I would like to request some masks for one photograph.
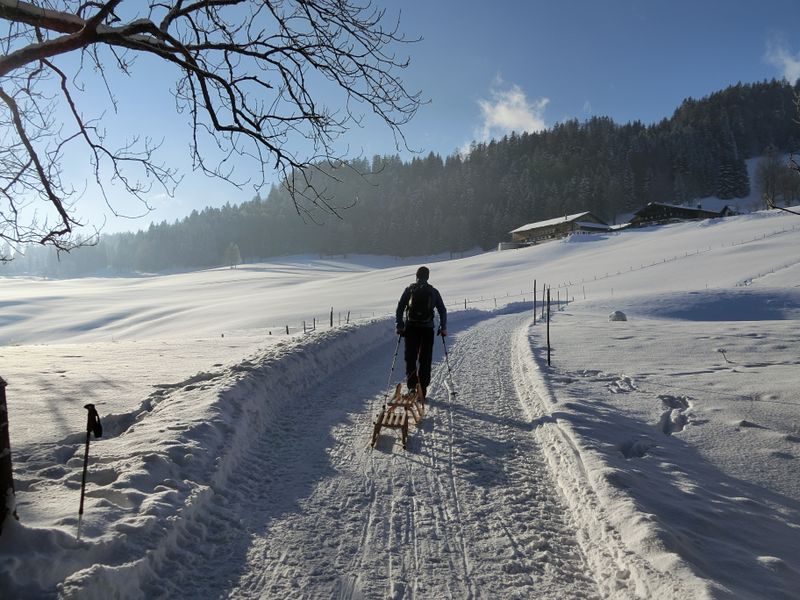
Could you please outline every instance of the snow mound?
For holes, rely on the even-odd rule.
[[[629,299],[628,312],[643,316],[661,319],[672,319],[690,321],[752,321],[795,320],[800,318],[800,288],[757,288],[753,289],[734,288],[725,290],[700,290],[687,293],[669,293]]]

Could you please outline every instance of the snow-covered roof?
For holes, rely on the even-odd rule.
[[[586,221],[578,221],[576,224],[582,228],[591,229],[608,230],[610,226],[603,224],[594,222]]]
[[[573,222],[591,213],[588,211],[583,212],[547,220],[527,224],[511,231],[510,233],[520,233],[527,230],[550,226],[566,222]]]
[[[681,205],[659,202],[649,202],[645,208],[639,210],[634,214],[637,214],[646,208],[650,206],[659,206],[668,208],[672,208],[697,212],[698,211],[713,213],[720,212],[712,209],[701,207],[703,206],[695,206]]]

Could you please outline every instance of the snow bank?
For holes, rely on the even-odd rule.
[[[558,480],[586,537],[587,556],[601,569],[604,555],[616,557],[626,577],[636,581],[642,596],[665,598],[720,597],[743,598],[794,598],[800,578],[800,484],[796,479],[797,427],[796,321],[787,318],[794,314],[797,297],[794,289],[737,289],[656,294],[571,305],[568,310],[557,313],[551,328],[555,349],[551,368],[544,362],[542,327],[521,334],[516,343],[527,367],[519,377],[529,410],[543,422],[537,431]],[[627,323],[607,322],[608,308],[621,305],[631,317]],[[614,575],[597,571],[597,580],[607,583],[606,592],[613,596]]]
[[[603,594],[612,598],[619,589],[635,589],[637,597],[682,599],[691,600],[710,597],[710,584],[697,578],[679,556],[664,545],[657,534],[655,521],[639,511],[632,500],[608,482],[618,476],[598,454],[589,447],[573,426],[571,419],[564,418],[564,407],[554,396],[543,372],[547,367],[541,356],[537,359],[531,347],[530,331],[522,328],[514,341],[515,363],[514,382],[519,396],[530,418],[540,425],[535,430],[555,478],[576,522],[579,542]],[[540,353],[543,345],[536,344]]]
[[[14,521],[0,540],[0,587],[29,598],[58,588],[62,597],[110,599],[124,589],[127,597],[136,597],[140,578],[152,570],[176,542],[182,529],[196,527],[215,490],[226,485],[226,480],[256,438],[263,435],[282,436],[270,426],[277,413],[292,410],[293,403],[302,402],[304,392],[384,341],[391,324],[381,319],[362,326],[350,326],[287,341],[219,371],[202,372],[179,383],[161,387],[133,412],[108,420],[107,436],[92,443],[86,509],[81,542],[74,538],[78,515],[62,517],[54,530],[32,529]],[[76,500],[82,462],[80,436],[62,441],[62,447],[71,446],[74,453],[64,467],[72,475],[66,480]]]

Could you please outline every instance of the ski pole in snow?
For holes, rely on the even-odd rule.
[[[457,393],[454,386],[452,374],[452,370],[450,366],[448,353],[444,335],[441,336],[448,371],[450,383],[449,389],[453,396],[457,395]]]
[[[102,426],[97,412],[94,405],[90,403],[84,406],[88,411],[84,461],[81,488],[79,515],[77,533],[77,539],[80,540],[81,527],[84,508],[84,503],[85,489],[88,466],[90,439],[91,434],[94,433],[96,439],[102,437]]]

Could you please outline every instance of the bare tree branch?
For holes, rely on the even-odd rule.
[[[153,161],[159,145],[136,135],[117,149],[108,146],[101,116],[85,117],[79,107],[85,73],[68,71],[55,62],[63,55],[80,51],[106,87],[115,111],[118,106],[105,71],[112,68],[134,77],[134,58],[145,54],[174,67],[176,110],[188,116],[191,129],[190,155],[195,169],[240,186],[250,182],[257,189],[279,176],[291,192],[299,215],[321,208],[336,215],[340,203],[326,195],[324,177],[333,177],[333,167],[343,162],[335,149],[338,138],[349,128],[360,125],[366,113],[372,113],[393,131],[396,145],[406,145],[401,129],[420,107],[420,96],[407,91],[398,75],[409,63],[394,56],[394,47],[407,42],[396,24],[384,29],[385,11],[355,0],[45,0],[30,2],[0,0],[0,18],[8,27],[0,37],[0,203],[0,238],[15,243],[35,241],[68,249],[75,243],[74,228],[80,225],[73,212],[80,195],[62,176],[61,162],[67,147],[81,142],[90,154],[94,179],[108,205],[114,208],[104,185],[110,180],[147,206],[146,195],[155,183],[171,195],[180,179],[174,170]],[[258,177],[242,179],[234,167],[243,160],[258,164]],[[57,124],[52,115],[56,106],[65,106],[71,121]],[[333,90],[339,97],[332,107],[319,101]],[[49,205],[54,223],[36,217]],[[54,96],[48,83],[54,80],[59,90]]]

